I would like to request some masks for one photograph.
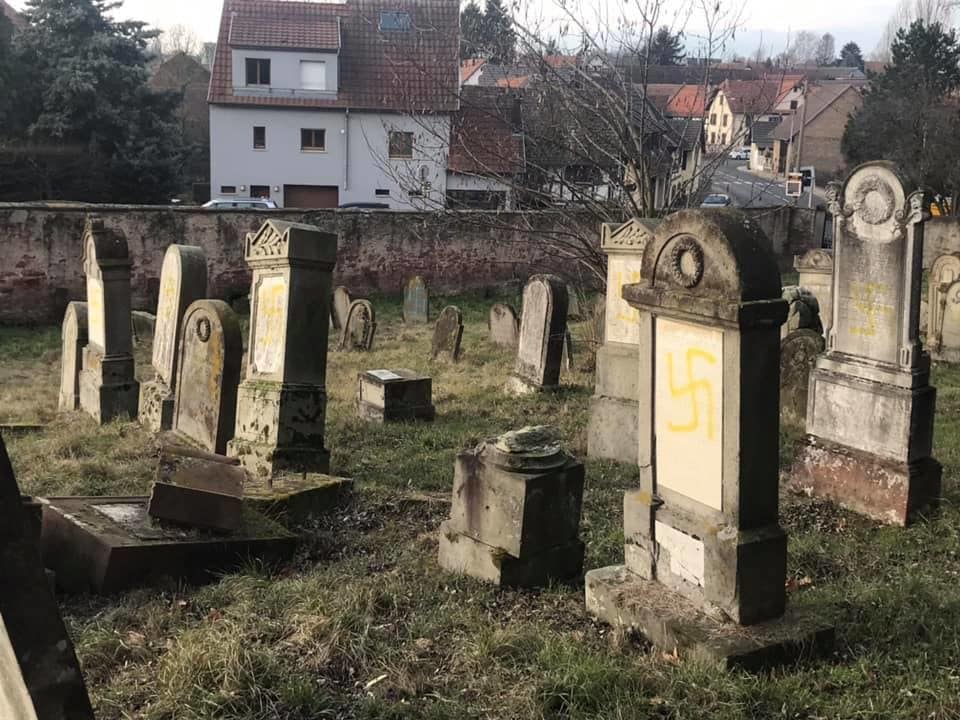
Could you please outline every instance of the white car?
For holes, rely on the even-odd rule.
[[[739,160],[748,160],[750,157],[750,149],[745,147],[737,149],[730,151],[729,156],[730,159]]]
[[[202,205],[202,208],[207,209],[277,209],[278,206],[274,200],[267,198],[215,198]]]

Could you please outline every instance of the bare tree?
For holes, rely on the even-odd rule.
[[[890,49],[898,31],[908,27],[915,21],[920,20],[927,24],[938,22],[945,27],[953,27],[957,7],[960,3],[956,0],[899,0],[885,28],[877,47],[871,55],[874,60],[886,63],[891,60]]]
[[[154,54],[162,58],[167,58],[180,53],[199,59],[203,53],[203,43],[190,27],[182,24],[174,24],[160,32],[153,40],[151,49]]]
[[[818,66],[825,66],[832,65],[836,60],[835,40],[833,35],[829,33],[825,33],[821,37],[817,46],[816,53],[816,62]]]

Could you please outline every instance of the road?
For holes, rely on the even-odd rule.
[[[775,180],[754,175],[741,168],[745,168],[747,161],[726,159],[712,177],[711,192],[728,194],[732,199],[734,207],[769,207],[795,203],[800,207],[807,207],[809,202],[809,191],[800,198],[790,198],[785,195],[785,181]],[[814,207],[819,199],[814,196]]]

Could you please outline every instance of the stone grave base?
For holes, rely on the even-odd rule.
[[[807,495],[827,498],[848,509],[884,523],[903,526],[914,520],[919,513],[937,506],[941,492],[942,466],[932,458],[926,458],[909,465],[879,458],[870,454],[843,446],[827,443],[812,436],[808,436],[799,442],[798,452],[786,484],[792,489]]]
[[[253,478],[264,478],[285,473],[328,473],[330,465],[330,452],[321,446],[314,448],[301,448],[279,447],[254,443],[236,437],[227,443],[227,454],[238,459],[240,463]]]
[[[581,541],[575,540],[567,544],[549,549],[527,558],[519,559],[508,554],[502,549],[488,545],[451,529],[449,521],[445,521],[440,527],[439,546],[439,564],[445,569],[455,573],[467,575],[499,585],[515,587],[533,587],[547,585],[552,580],[564,580],[577,577],[582,573],[584,557],[584,546]]]
[[[45,424],[31,423],[25,423],[15,422],[13,423],[0,423],[0,434],[5,438],[21,437],[36,433],[44,432],[47,426]]]
[[[85,370],[80,372],[79,391],[81,409],[95,419],[98,423],[103,424],[125,414],[132,420],[136,419],[139,401],[139,384],[135,381],[116,384],[104,384],[98,372]]]
[[[167,576],[196,582],[208,580],[217,572],[234,569],[252,557],[270,562],[288,559],[294,551],[297,538],[279,525],[250,508],[245,509],[243,528],[236,533],[222,534],[159,523],[147,516],[147,497],[75,497],[44,499],[42,549],[44,564],[55,572],[58,585],[67,592],[113,593],[121,591]]]
[[[955,348],[941,347],[936,350],[931,352],[931,359],[938,362],[953,364],[960,363],[960,348]]]
[[[712,619],[699,610],[694,604],[656,581],[646,580],[631,572],[624,566],[611,566],[586,573],[585,590],[587,612],[603,622],[636,630],[661,651],[689,659],[717,665],[724,669],[737,668],[756,670],[792,662],[806,656],[822,656],[832,652],[835,636],[834,628],[810,612],[790,609],[783,617],[773,621],[747,626]]]
[[[432,379],[407,369],[377,370],[360,373],[358,379],[358,390],[356,399],[357,415],[362,419],[378,422],[409,421],[418,420],[432,421],[435,417],[435,409],[432,403]]]
[[[175,399],[174,394],[161,380],[154,380],[149,382],[142,383],[140,387],[138,417],[140,424],[147,429],[153,432],[158,432],[170,430],[172,426]]]
[[[639,445],[638,436],[639,406],[637,401],[624,400],[619,398],[594,396],[591,400],[588,428],[588,448],[587,455],[592,458],[606,459],[635,465],[638,461],[638,451]]]
[[[244,488],[244,503],[257,511],[270,517],[292,523],[300,523],[315,515],[322,514],[342,505],[350,497],[353,487],[353,480],[316,473],[312,474],[282,475],[274,478],[271,485],[253,480],[248,481]]]
[[[371,403],[357,401],[357,414],[360,419],[378,422],[396,422],[420,420],[425,421],[433,421],[436,415],[434,405],[413,406],[394,408],[383,408]]]

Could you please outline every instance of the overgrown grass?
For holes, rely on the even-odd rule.
[[[163,586],[106,598],[64,597],[63,604],[100,717],[106,720],[398,718],[960,718],[960,515],[956,479],[960,458],[960,369],[938,369],[937,457],[945,464],[946,500],[941,512],[908,530],[881,528],[827,504],[785,497],[781,511],[790,539],[789,573],[796,581],[791,602],[835,617],[839,634],[836,656],[766,674],[720,673],[693,663],[680,663],[585,616],[581,582],[531,592],[502,590],[442,572],[436,565],[436,528],[446,516],[455,453],[501,431],[532,423],[554,423],[572,452],[583,456],[593,373],[583,368],[564,374],[564,390],[553,396],[513,399],[499,391],[511,367],[511,354],[486,341],[486,311],[495,298],[457,298],[467,323],[462,364],[451,366],[429,361],[431,327],[403,327],[396,300],[376,297],[380,327],[374,353],[329,354],[327,439],[336,473],[357,478],[359,491],[353,503],[307,527],[296,558],[281,568],[248,567],[206,587]],[[153,439],[134,424],[116,423],[102,429],[78,415],[56,419],[45,433],[10,440],[10,451],[24,491],[40,494],[144,492],[152,477]],[[3,420],[52,418],[58,379],[56,329],[0,331]],[[377,426],[355,420],[352,405],[359,370],[407,366],[432,375],[438,416],[433,424]],[[588,547],[588,569],[622,560],[622,492],[636,483],[636,468],[588,460],[582,536]],[[797,428],[783,428],[781,462],[788,465]],[[140,373],[146,374],[146,349],[139,349]],[[432,302],[435,316],[446,300]],[[11,382],[11,372],[30,382]]]

